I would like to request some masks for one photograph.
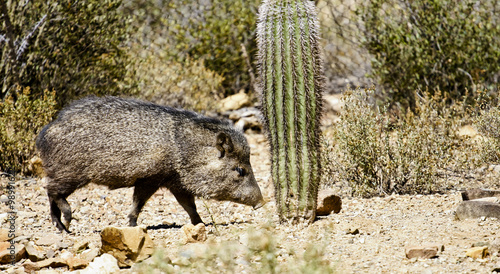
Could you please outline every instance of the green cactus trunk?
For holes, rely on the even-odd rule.
[[[259,10],[259,19],[257,29],[258,61],[262,94],[262,108],[271,148],[272,175],[278,212],[281,221],[296,222],[305,221],[312,222],[315,217],[317,195],[321,172],[320,163],[320,131],[321,97],[324,79],[319,44],[319,26],[313,1],[289,0],[264,0]]]

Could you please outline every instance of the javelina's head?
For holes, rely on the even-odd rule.
[[[201,182],[197,188],[198,195],[211,199],[230,201],[252,206],[256,209],[264,205],[264,201],[259,187],[255,179],[250,162],[250,148],[243,134],[234,130],[218,132],[213,139],[213,146],[205,147],[201,152],[200,158],[204,158],[201,164],[194,173],[197,173],[193,179]]]

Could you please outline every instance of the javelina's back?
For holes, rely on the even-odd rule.
[[[249,148],[244,136],[235,130],[227,123],[188,111],[171,108],[137,100],[112,97],[89,97],[73,103],[61,111],[56,120],[43,128],[36,141],[36,145],[42,159],[47,179],[47,185],[54,221],[60,229],[67,229],[58,221],[61,211],[68,211],[69,206],[65,201],[60,201],[57,197],[68,197],[74,190],[91,182],[108,186],[111,190],[115,188],[136,186],[134,197],[134,208],[139,206],[130,214],[137,216],[144,202],[161,186],[169,188],[190,215],[193,223],[202,221],[193,207],[194,201],[193,195],[222,200],[231,200],[253,205],[263,202],[260,192],[251,194],[252,198],[239,197],[224,192],[233,191],[237,187],[229,183],[230,170],[240,173],[241,167],[245,166],[247,181],[257,187],[249,161]],[[139,193],[137,187],[139,183],[146,189]],[[222,157],[224,147],[229,153],[226,157]],[[129,215],[131,219],[131,225],[135,225],[134,217]],[[214,181],[228,181],[224,188],[224,183]]]

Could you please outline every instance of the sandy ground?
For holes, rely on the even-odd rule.
[[[278,225],[273,200],[273,188],[269,181],[270,164],[264,135],[251,133],[248,137],[252,152],[251,159],[255,174],[264,196],[270,202],[256,212],[250,207],[233,203],[197,200],[198,211],[207,225],[209,241],[221,243],[229,241],[241,242],[245,233],[251,228],[260,229],[264,227],[271,233],[278,244],[278,261],[285,262],[291,249],[300,252],[310,245],[317,245],[322,249],[325,259],[340,273],[489,273],[500,266],[499,252],[492,252],[488,258],[475,260],[466,256],[466,250],[479,243],[491,243],[500,237],[500,221],[495,219],[480,219],[464,221],[455,221],[454,212],[461,199],[458,189],[444,194],[428,195],[396,195],[366,199],[347,197],[342,196],[343,208],[340,213],[320,218],[308,227]],[[132,189],[121,189],[110,191],[103,187],[91,185],[77,191],[68,198],[74,213],[74,219],[71,224],[72,235],[63,234],[63,244],[54,250],[55,257],[64,249],[70,250],[74,243],[87,239],[95,249],[100,247],[100,231],[107,226],[127,226],[127,215],[131,206]],[[190,247],[180,243],[182,225],[189,223],[189,217],[168,190],[159,190],[148,202],[139,217],[138,224],[148,226],[148,232],[158,247],[165,247],[167,255],[173,259],[183,250]],[[48,201],[42,181],[35,178],[17,181],[15,204],[17,212],[16,235],[28,236],[33,241],[58,232],[49,220]],[[406,259],[405,247],[435,243],[444,246],[444,250],[432,259]],[[2,195],[0,209],[2,227],[6,227],[6,197]],[[1,179],[2,186],[6,185],[7,180]],[[125,268],[124,273],[133,271]],[[21,261],[14,269],[20,267]]]

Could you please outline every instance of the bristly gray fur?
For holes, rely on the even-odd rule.
[[[225,122],[189,111],[162,106],[138,100],[113,97],[98,97],[92,96],[74,102],[60,112],[56,120],[45,126],[37,137],[36,146],[40,154],[46,174],[47,189],[51,206],[52,218],[58,228],[67,230],[67,224],[62,224],[60,217],[62,213],[68,224],[71,219],[71,212],[65,198],[75,190],[91,183],[105,185],[112,189],[124,187],[135,187],[134,198],[134,207],[129,216],[131,225],[136,225],[136,219],[142,207],[149,197],[160,187],[169,188],[189,214],[193,223],[201,222],[194,203],[194,196],[201,196],[208,199],[227,200],[255,206],[263,204],[262,195],[254,177],[250,163],[250,150],[244,135]]]

